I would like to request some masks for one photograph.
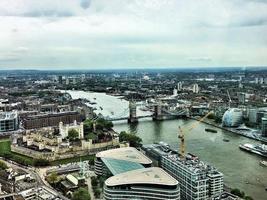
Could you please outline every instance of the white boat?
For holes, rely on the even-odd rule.
[[[267,167],[267,161],[260,161],[260,165],[266,167]]]

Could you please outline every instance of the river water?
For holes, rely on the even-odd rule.
[[[257,200],[267,200],[267,193],[264,188],[267,187],[267,167],[263,167],[259,165],[259,161],[263,160],[264,158],[242,151],[238,147],[239,144],[248,143],[259,143],[259,142],[216,128],[210,126],[206,124],[199,123],[197,127],[188,132],[185,133],[186,143],[186,151],[195,154],[201,158],[202,160],[211,164],[218,168],[224,175],[224,180],[225,184],[231,187],[240,189],[250,196]],[[130,125],[125,122],[126,121],[114,122],[114,130],[119,132],[122,131],[129,131],[134,133],[142,138],[144,144],[147,144],[160,141],[168,142],[172,148],[178,148],[179,142],[177,135],[179,126],[184,127],[189,127],[197,121],[191,120],[168,120],[160,122],[156,122],[149,119],[144,119],[136,125]],[[104,116],[108,115],[112,112],[114,112],[114,116],[118,116],[127,108],[128,104],[127,100],[122,100],[117,97],[110,96],[102,93],[93,93],[78,91],[68,91],[73,98],[85,98],[96,101],[98,103],[94,106],[98,108],[97,112],[102,112]],[[217,130],[219,132],[215,133],[205,132],[205,128],[212,128]],[[138,115],[147,113],[138,110]],[[223,142],[224,137],[230,140],[229,142]],[[101,106],[103,110],[99,109]]]

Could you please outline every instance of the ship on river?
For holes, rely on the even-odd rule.
[[[262,145],[246,144],[241,144],[243,145],[239,145],[239,148],[246,151],[257,154],[264,157],[267,157],[267,145],[261,144]]]

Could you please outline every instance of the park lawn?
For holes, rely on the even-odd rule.
[[[11,151],[11,141],[8,139],[4,139],[0,140],[0,156],[4,157],[8,154],[12,156],[9,159],[22,164],[22,163],[24,164],[33,165],[33,159],[30,157],[22,155],[12,152]]]

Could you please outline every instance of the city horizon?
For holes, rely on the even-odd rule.
[[[267,66],[267,53],[266,36],[267,30],[266,1],[224,0],[196,2],[192,0],[138,0],[134,1],[114,0],[106,2],[102,0],[69,0],[45,1],[25,0],[15,1],[1,0],[0,5],[0,44],[0,69],[15,68],[19,69],[30,68],[58,69],[75,67],[80,68],[136,68],[153,66],[157,67],[180,66],[188,67],[197,66],[203,67],[218,66]]]

